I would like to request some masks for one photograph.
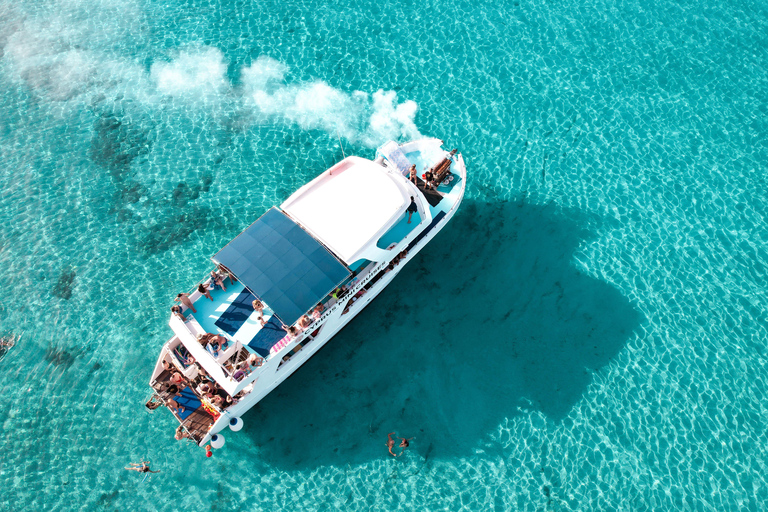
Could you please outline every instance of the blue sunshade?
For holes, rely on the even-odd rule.
[[[278,209],[272,208],[214,256],[213,260],[227,267],[243,285],[268,305],[279,319],[287,325],[292,325],[350,275],[348,268],[332,255],[327,249]]]

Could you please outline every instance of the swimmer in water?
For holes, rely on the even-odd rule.
[[[142,473],[158,473],[161,471],[152,471],[149,465],[149,461],[143,461],[140,463],[130,463],[129,467],[123,469],[131,471],[136,471]]]
[[[404,453],[405,449],[409,447],[409,441],[415,438],[411,437],[413,438],[405,438],[399,437],[397,438],[401,439],[401,444],[400,442],[399,447],[403,449],[402,450],[399,455],[401,455]]]
[[[396,440],[392,439],[392,435],[396,433],[394,432],[388,434],[388,437],[387,446],[390,454],[395,457],[397,456],[392,450],[394,446]]]

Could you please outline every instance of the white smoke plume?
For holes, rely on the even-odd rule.
[[[397,92],[378,90],[371,95],[360,91],[348,93],[335,88],[320,80],[290,84],[285,81],[285,75],[288,70],[285,65],[271,58],[262,56],[250,66],[243,69],[241,75],[245,104],[250,105],[260,114],[300,126],[305,129],[320,129],[369,146],[376,146],[390,139],[415,138],[421,136],[414,122],[418,106],[410,100],[398,104]]]
[[[64,106],[71,100],[73,109],[101,98],[125,97],[146,105],[149,109],[164,108],[163,98],[173,98],[175,106],[216,110],[225,105],[230,112],[233,105],[247,116],[297,126],[307,130],[324,130],[330,135],[343,137],[353,142],[375,147],[390,139],[410,139],[421,136],[415,124],[417,104],[409,99],[400,103],[396,91],[348,92],[322,81],[289,82],[286,78],[289,70],[285,64],[264,55],[240,71],[240,85],[235,87],[227,77],[228,62],[221,50],[211,47],[190,47],[179,50],[167,59],[156,59],[147,71],[138,58],[128,57],[115,50],[124,36],[121,32],[113,32],[115,24],[95,20],[81,3],[61,1],[55,4],[48,16],[31,17],[10,8],[2,9],[3,18],[0,22],[1,58],[10,77],[25,85],[40,97]],[[133,4],[126,2],[103,16],[112,16]]]

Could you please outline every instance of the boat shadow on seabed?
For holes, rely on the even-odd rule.
[[[619,353],[642,320],[642,316],[614,286],[581,272],[573,262],[573,254],[584,241],[593,238],[600,220],[578,212],[520,202],[493,204],[466,201],[453,221],[412,261],[380,296],[301,369],[244,417],[245,433],[260,447],[259,456],[265,463],[287,468],[299,468],[362,463],[386,455],[386,434],[394,430],[405,437],[416,436],[411,448],[422,457],[458,457],[470,455],[504,419],[521,413],[521,407],[538,410],[554,421],[562,421],[592,381],[592,372],[609,363]]]

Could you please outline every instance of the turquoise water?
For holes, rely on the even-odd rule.
[[[763,2],[625,1],[360,3],[336,2],[183,2],[132,0],[0,1],[0,257],[7,288],[0,298],[0,330],[23,333],[23,339],[0,364],[0,510],[10,510],[647,510],[762,510],[768,500],[766,410],[768,233],[765,226],[768,142],[768,10]],[[343,155],[373,156],[375,146],[391,137],[438,136],[464,153],[469,175],[464,205],[452,222],[351,325],[244,419],[245,427],[209,460],[201,449],[174,440],[171,414],[142,408],[157,351],[170,334],[167,323],[172,296],[193,286],[209,269],[208,257],[262,213]],[[384,445],[388,431],[415,438],[407,454],[392,460]],[[145,480],[121,467],[147,457],[162,473]]]

